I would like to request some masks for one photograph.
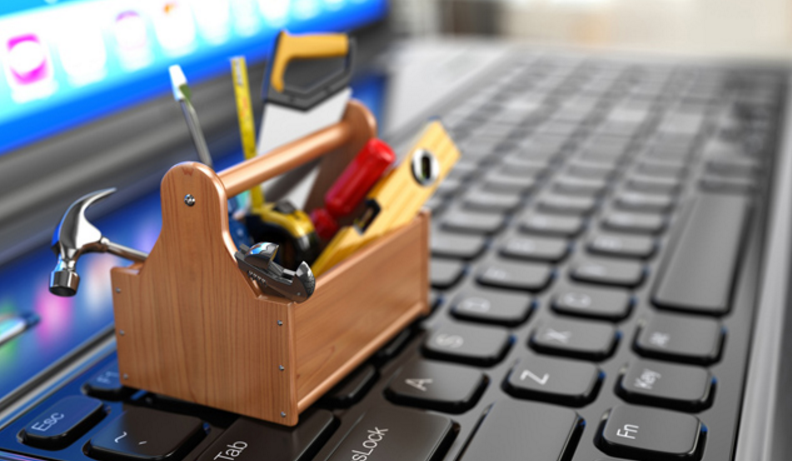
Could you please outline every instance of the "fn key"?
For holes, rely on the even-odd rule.
[[[89,456],[104,461],[157,461],[180,457],[188,452],[205,436],[202,421],[198,418],[148,409],[132,407],[122,413],[99,432],[89,441],[88,452]]]

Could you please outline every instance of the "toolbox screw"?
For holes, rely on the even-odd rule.
[[[280,371],[284,371],[285,369],[286,368],[282,365],[279,365],[279,369]]]
[[[286,417],[286,413],[284,412],[282,412],[280,413],[281,417],[285,418]]]
[[[127,380],[129,378],[128,374],[123,374],[123,379]]]
[[[119,333],[122,337],[123,336],[125,335],[125,331],[124,330],[120,330]]]
[[[117,287],[115,290],[116,293],[121,293],[121,289]]]
[[[184,201],[186,205],[192,207],[195,203],[195,197],[193,196],[194,195],[188,194],[184,196]]]
[[[283,324],[284,323],[280,320],[277,321],[278,326],[282,326]]]

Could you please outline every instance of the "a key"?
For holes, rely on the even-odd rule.
[[[444,197],[448,197],[453,195],[457,193],[461,188],[463,183],[460,179],[456,178],[446,178],[440,183],[435,191],[435,196]]]
[[[411,340],[414,333],[411,327],[403,330],[387,344],[374,354],[374,359],[378,364],[389,360],[396,356],[407,344]],[[438,294],[430,294],[430,305],[435,306],[439,305],[440,301]],[[433,300],[433,295],[435,299]]]
[[[432,287],[442,289],[450,288],[460,281],[463,275],[465,267],[463,263],[457,260],[451,260],[432,258],[430,265],[430,279]]]
[[[544,460],[564,460],[570,457],[582,430],[583,420],[572,410],[542,403],[502,400],[495,403],[485,417],[466,450],[461,461],[479,461],[486,460],[509,461],[523,461],[527,459]]]
[[[583,405],[594,399],[604,377],[604,373],[597,367],[590,363],[566,359],[533,356],[523,359],[511,370],[504,384],[505,390],[515,397],[543,401],[578,407]]]
[[[178,459],[191,450],[205,435],[202,421],[195,417],[137,407],[129,407],[100,430],[89,442],[87,449],[90,457],[104,461],[150,461],[172,459]]]
[[[511,337],[508,331],[502,328],[466,325],[458,323],[447,323],[437,328],[426,337],[423,347],[424,354],[428,357],[480,366],[490,366],[500,362],[511,345]]]
[[[628,180],[627,183],[628,188],[635,191],[643,192],[656,193],[673,194],[677,192],[681,186],[681,182],[677,177],[669,176],[632,175]]]
[[[442,225],[444,229],[452,231],[479,234],[491,234],[495,233],[501,229],[505,223],[505,216],[499,213],[495,214],[454,210],[454,211],[449,210],[442,219]]]
[[[641,236],[610,233],[594,233],[588,240],[587,248],[589,252],[602,255],[620,257],[646,259],[652,256],[656,250],[657,244],[655,239],[647,236]]]
[[[572,268],[570,274],[573,279],[584,282],[614,286],[635,287],[641,284],[645,276],[646,270],[644,265],[638,262],[600,258],[581,258]]]
[[[528,192],[536,186],[536,178],[529,176],[514,176],[501,173],[497,171],[492,171],[485,174],[481,181],[483,189],[493,192],[501,192],[523,194]]]
[[[569,284],[559,289],[553,297],[551,305],[554,310],[559,313],[569,315],[596,319],[609,320],[614,322],[622,320],[628,316],[634,303],[634,297],[626,290],[615,288],[603,288]]]
[[[666,410],[622,405],[617,405],[607,413],[596,440],[600,449],[609,455],[633,459],[649,459],[661,461],[684,460],[697,460],[703,450],[703,425],[699,419],[693,416]]]
[[[591,213],[596,206],[597,202],[595,198],[590,196],[573,196],[553,194],[545,194],[538,199],[538,206],[542,211],[550,213],[578,215],[585,215]]]
[[[81,396],[70,396],[62,399],[32,419],[20,433],[21,441],[27,445],[52,450],[64,448],[75,441],[104,417],[105,413],[102,402],[93,398]]]
[[[602,194],[607,188],[607,181],[566,176],[562,176],[557,178],[553,184],[554,190],[562,194],[572,195],[595,196]]]
[[[750,176],[760,171],[761,167],[759,162],[754,158],[735,155],[729,155],[731,156],[715,157],[706,161],[706,170],[717,175],[730,176]]]
[[[340,383],[331,390],[322,401],[333,408],[348,408],[353,404],[361,400],[377,380],[378,373],[375,367],[370,364],[366,364],[351,373]]]
[[[657,361],[643,360],[635,360],[626,366],[617,384],[616,391],[624,400],[638,404],[651,405],[667,408],[673,408],[686,411],[699,411],[709,406],[711,402],[714,379],[709,370],[697,366],[670,364]]]
[[[269,461],[309,461],[327,440],[337,425],[334,415],[326,410],[310,410],[300,415],[300,423],[293,428],[240,417],[227,429],[225,429],[196,461],[259,461],[265,459]]]
[[[615,196],[615,202],[618,207],[627,210],[645,212],[659,212],[664,213],[669,211],[674,206],[674,201],[672,197],[668,195],[643,193],[644,192],[629,192],[623,191]]]
[[[415,360],[404,366],[391,380],[385,392],[387,397],[392,401],[398,404],[423,408],[450,413],[462,413],[475,405],[486,387],[487,381],[484,375],[481,371],[472,368],[423,360]]]
[[[584,219],[579,216],[564,216],[545,214],[533,212],[523,216],[520,220],[520,230],[527,233],[567,237],[573,237],[579,234],[584,228]]]
[[[347,434],[326,461],[432,461],[442,459],[453,438],[453,424],[447,417],[395,406],[389,404],[370,408]]]
[[[637,170],[646,175],[656,177],[662,177],[678,179],[686,174],[685,162],[666,159],[644,158],[637,165]]]
[[[468,289],[457,295],[452,304],[452,316],[464,320],[508,326],[516,326],[525,322],[534,308],[534,303],[528,294],[487,289]]]
[[[570,244],[565,238],[531,236],[533,237],[511,237],[504,241],[500,248],[500,254],[505,257],[517,259],[553,262],[559,262],[567,256],[570,250]]]
[[[697,197],[690,214],[671,251],[667,252],[662,265],[663,269],[655,284],[652,300],[654,304],[661,308],[715,315],[723,315],[730,310],[731,294],[745,232],[745,226],[750,214],[750,202],[748,198],[737,195],[702,194]]]
[[[653,213],[639,213],[610,211],[605,216],[602,222],[603,227],[610,230],[634,233],[657,234],[663,231],[666,225],[666,219],[664,215]]]
[[[750,178],[733,178],[721,177],[709,174],[700,179],[699,185],[702,190],[713,193],[736,194],[748,194],[753,192],[756,188],[756,184],[754,180]]]
[[[87,394],[96,397],[108,400],[120,400],[133,394],[136,390],[125,387],[121,384],[117,361],[113,361],[103,367],[92,376],[90,380],[83,385],[83,391]]]
[[[614,167],[604,167],[595,163],[579,161],[576,161],[569,164],[566,170],[566,175],[588,179],[607,180],[613,176],[616,170]]]
[[[433,229],[430,239],[430,247],[432,255],[442,257],[463,259],[467,260],[475,258],[482,254],[486,246],[486,239],[482,236],[456,234]]]
[[[493,287],[538,292],[546,288],[555,276],[552,267],[546,264],[538,263],[508,261],[501,259],[494,259],[481,265],[477,271],[476,279],[479,284]]]
[[[549,354],[573,357],[597,361],[605,359],[612,354],[619,339],[619,334],[613,326],[603,323],[589,321],[585,322],[557,319],[551,319],[535,329],[530,337],[529,344],[536,351]]]
[[[640,355],[653,358],[706,365],[716,362],[719,358],[724,337],[724,332],[720,323],[711,319],[694,317],[686,315],[673,315],[656,313],[652,318],[641,326],[636,336],[634,347]]]
[[[499,213],[506,212],[510,212],[517,208],[520,204],[522,199],[519,194],[509,193],[494,193],[475,189],[465,193],[462,199],[465,208],[483,212],[494,212]]]

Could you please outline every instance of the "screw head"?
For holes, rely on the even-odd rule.
[[[115,287],[115,292],[117,293],[121,293],[121,289],[117,287],[116,289]]]
[[[188,206],[192,207],[195,203],[195,201],[196,201],[194,196],[190,194],[186,194],[184,198],[184,203]]]
[[[127,380],[129,378],[128,374],[123,374],[123,379]]]
[[[280,371],[284,371],[285,369],[286,368],[282,365],[279,365],[279,369]]]
[[[278,326],[282,326],[283,324],[284,323],[280,320],[277,321]]]
[[[286,417],[286,413],[282,411],[280,414],[282,418],[285,418]]]
[[[125,331],[123,330],[119,330],[119,334],[120,336],[124,336],[125,335]]]

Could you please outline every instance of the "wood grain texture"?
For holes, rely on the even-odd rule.
[[[145,263],[111,270],[120,373],[124,385],[284,425],[296,425],[302,412],[417,317],[428,312],[428,247],[429,215],[425,213],[403,228],[395,231],[318,278],[315,295],[302,305],[274,296],[266,296],[237,266],[228,227],[226,186],[220,176],[202,164],[190,162],[176,165],[165,175],[161,187],[163,222],[161,234]],[[316,148],[314,142],[290,146],[296,156]],[[196,198],[193,207],[184,204],[187,193]],[[282,161],[262,164],[281,168]],[[269,170],[252,175],[269,178]]]

